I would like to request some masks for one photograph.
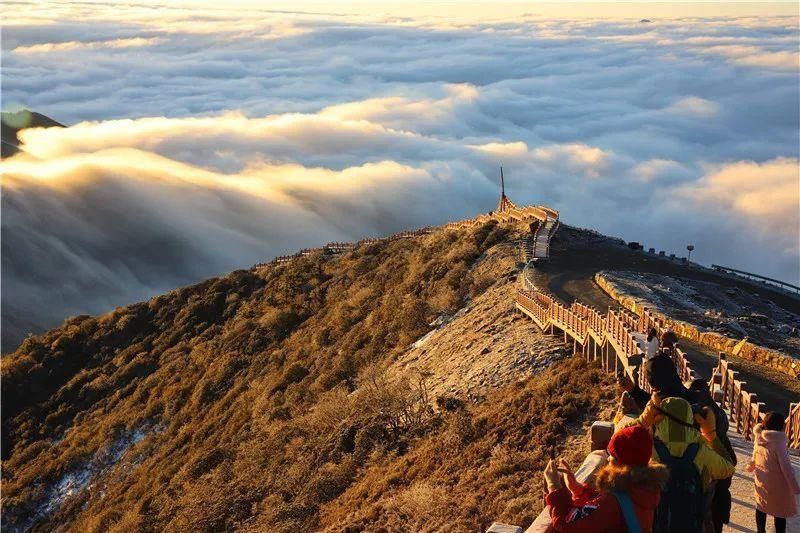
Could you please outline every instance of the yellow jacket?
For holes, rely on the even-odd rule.
[[[700,446],[694,462],[701,475],[704,489],[707,489],[712,481],[731,477],[735,471],[735,467],[728,458],[724,448],[719,439],[715,439],[714,450],[702,437],[699,432],[695,430],[696,436],[686,441],[663,441],[673,457],[681,457],[691,442],[697,442]],[[654,447],[652,458],[656,461],[662,462]]]
[[[717,437],[710,446],[693,424],[694,419],[690,404],[686,400],[679,398],[667,398],[662,401],[660,409],[664,414],[661,418],[653,427],[654,437],[664,443],[673,457],[681,457],[690,444],[696,442],[700,447],[694,461],[702,479],[705,490],[712,481],[731,477],[735,471],[735,467],[725,448]],[[652,457],[654,461],[663,462],[654,448]],[[637,420],[630,423],[638,423]]]

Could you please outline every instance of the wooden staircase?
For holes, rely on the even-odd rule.
[[[549,260],[549,255],[550,243],[559,226],[559,219],[549,214],[544,223],[539,225],[532,237],[531,249],[530,253],[531,257],[528,261],[545,261]]]

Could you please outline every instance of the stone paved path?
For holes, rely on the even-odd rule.
[[[729,433],[731,441],[737,455],[737,465],[731,488],[733,503],[730,523],[723,531],[755,532],[755,512],[753,490],[753,476],[745,470],[752,455],[753,443],[746,441],[739,434]],[[787,521],[787,533],[800,533],[800,516],[796,516]],[[800,479],[800,457],[794,451],[791,457],[796,476]],[[774,531],[772,521],[768,518],[767,531]]]

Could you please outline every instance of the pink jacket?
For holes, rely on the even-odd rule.
[[[748,469],[754,472],[755,501],[757,509],[769,515],[784,518],[789,518],[797,513],[796,495],[800,493],[800,486],[797,481],[789,458],[786,433],[779,431],[761,430],[757,425],[756,430],[756,442],[754,446],[752,461]]]

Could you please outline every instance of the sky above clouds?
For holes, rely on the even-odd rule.
[[[184,2],[160,6],[155,3],[3,3],[3,107],[26,106],[71,126],[65,129],[27,130],[22,137],[28,154],[0,162],[3,175],[3,350],[23,332],[56,325],[67,315],[99,312],[304,247],[380,234],[474,216],[496,205],[498,166],[504,164],[509,195],[518,204],[545,204],[560,210],[563,221],[682,254],[690,242],[699,261],[733,266],[794,282],[800,281],[798,18],[796,5],[519,5],[431,4],[386,8],[384,4],[341,5],[300,3],[266,9],[255,1],[211,9]]]

